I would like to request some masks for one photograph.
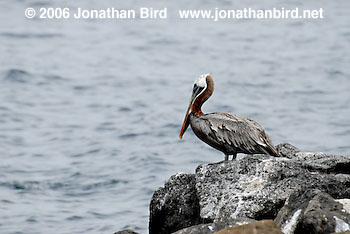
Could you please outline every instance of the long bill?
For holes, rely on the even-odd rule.
[[[189,125],[189,118],[188,118],[190,110],[191,110],[192,104],[192,100],[191,100],[185,116],[184,122],[183,122],[181,130],[179,136],[179,137],[181,140],[183,135],[187,129]]]

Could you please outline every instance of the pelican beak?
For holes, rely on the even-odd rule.
[[[192,105],[192,98],[189,105],[189,106],[186,113],[184,121],[182,125],[181,131],[180,132],[179,137],[181,140],[183,135],[187,129],[189,125],[189,118],[188,118]]]
[[[189,118],[188,118],[193,104],[197,96],[202,92],[203,88],[204,87],[199,87],[199,86],[195,84],[193,88],[192,96],[190,102],[189,106],[187,110],[183,124],[179,135],[179,137],[181,140],[183,135],[187,129],[189,125]]]

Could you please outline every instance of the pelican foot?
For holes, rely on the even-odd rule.
[[[238,153],[232,155],[232,161],[236,159],[237,155],[237,154]]]

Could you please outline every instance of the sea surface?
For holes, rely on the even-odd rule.
[[[208,146],[196,138],[189,128],[181,141],[178,136],[191,93],[194,79],[201,74],[210,72],[216,81],[214,94],[203,107],[204,112],[229,112],[254,119],[264,126],[274,144],[289,142],[304,151],[321,151],[326,153],[350,155],[350,1],[295,0],[291,1],[208,1],[204,0],[184,1],[131,1],[0,0],[0,233],[110,233],[129,228],[141,233],[148,233],[149,205],[153,192],[173,174],[180,172],[193,173],[199,164],[217,162],[224,159],[224,155]],[[53,19],[26,19],[23,12],[27,8],[58,7],[101,9],[112,7],[123,9],[137,9],[141,7],[168,8],[168,18],[143,20]],[[182,20],[177,17],[177,9],[216,9],[237,9],[248,7],[257,9],[284,8],[316,9],[323,8],[325,18],[308,20],[298,19],[263,20],[251,19],[203,20]]]

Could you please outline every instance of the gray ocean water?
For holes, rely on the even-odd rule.
[[[190,129],[185,133],[183,141],[178,136],[191,93],[193,81],[199,74],[211,72],[215,80],[215,92],[203,108],[204,112],[223,111],[254,119],[263,125],[274,143],[288,142],[305,151],[319,151],[335,154],[350,154],[350,4],[349,0],[331,1],[277,1],[208,1],[204,0],[168,2],[160,1],[98,1],[0,0],[0,227],[0,233],[112,233],[122,229],[131,228],[141,233],[148,233],[149,202],[154,191],[173,174],[179,172],[193,173],[198,164],[216,162],[224,159],[221,153],[212,149],[196,138]],[[54,20],[26,19],[23,11],[28,7],[60,7],[100,9],[108,7],[135,9],[141,7],[168,8],[168,20]],[[216,7],[235,9],[250,7],[258,9],[280,8],[323,9],[325,18],[310,20],[223,20],[216,22],[209,20],[182,20],[176,17],[177,9],[212,9]]]

